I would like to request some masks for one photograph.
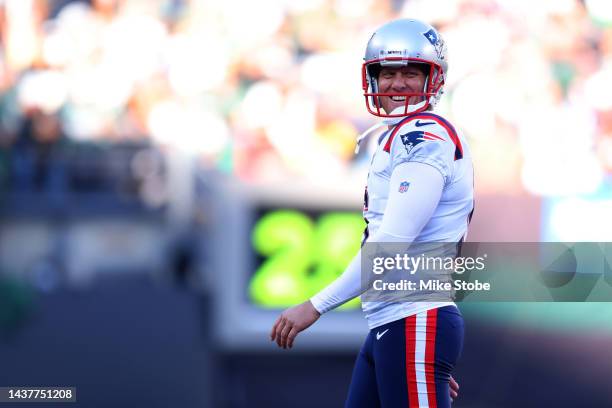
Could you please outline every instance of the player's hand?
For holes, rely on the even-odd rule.
[[[314,307],[310,301],[306,302],[288,309],[283,312],[276,321],[270,334],[271,341],[276,341],[279,347],[285,348],[292,348],[294,340],[298,333],[304,330],[313,324],[321,315]]]
[[[450,383],[450,394],[451,400],[453,400],[457,398],[459,394],[458,393],[459,389],[459,385],[451,375],[449,385]]]

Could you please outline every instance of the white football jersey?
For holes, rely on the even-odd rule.
[[[456,131],[450,123],[440,116],[429,112],[424,112],[406,117],[382,135],[379,139],[376,151],[372,159],[365,192],[363,213],[367,226],[364,236],[364,241],[376,232],[380,226],[388,199],[390,177],[395,166],[405,162],[418,162],[432,166],[440,172],[444,180],[442,195],[435,211],[414,242],[460,242],[465,238],[474,205],[473,169],[470,151],[464,137]],[[370,329],[423,311],[454,303],[426,302],[363,302],[363,308]]]

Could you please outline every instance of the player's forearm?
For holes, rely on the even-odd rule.
[[[369,237],[367,242],[378,242],[382,243],[401,242],[410,243],[416,238],[428,221],[439,201],[443,186],[443,180],[439,172],[426,164],[418,163],[403,163],[394,169],[390,182],[393,189],[390,193],[389,198],[381,226],[374,234]],[[341,305],[366,291],[370,282],[363,279],[361,272],[361,251],[359,251],[341,276],[317,294],[310,299],[316,310],[322,314]],[[409,183],[409,187],[401,193],[398,188],[402,182]]]
[[[311,302],[317,311],[322,314],[339,306],[359,295],[363,292],[361,286],[361,251],[359,251],[345,270],[344,273],[333,282],[310,299]]]

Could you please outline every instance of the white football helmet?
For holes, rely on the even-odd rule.
[[[443,87],[448,66],[447,51],[443,39],[435,28],[418,20],[408,19],[401,19],[387,23],[374,32],[367,45],[362,70],[362,82],[366,105],[369,112],[374,115],[381,117],[401,117],[433,108],[443,93]],[[390,93],[380,93],[378,87],[378,75],[382,67],[397,67],[406,66],[411,63],[424,64],[428,66],[423,92],[402,94]],[[379,96],[404,96],[406,101],[403,110],[400,106],[392,112],[385,112],[382,108]],[[409,101],[415,96],[420,97],[421,102],[409,105]]]

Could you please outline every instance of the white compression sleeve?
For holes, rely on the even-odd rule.
[[[407,162],[397,165],[393,171],[389,184],[390,192],[381,225],[377,232],[369,237],[367,242],[411,242],[415,239],[431,217],[440,199],[444,185],[444,180],[441,173],[433,167],[426,164],[415,162]],[[337,307],[357,296],[363,292],[361,278],[361,251],[359,251],[341,276],[310,299],[317,311],[324,313]],[[399,187],[402,182],[410,183],[407,190],[401,193]]]

